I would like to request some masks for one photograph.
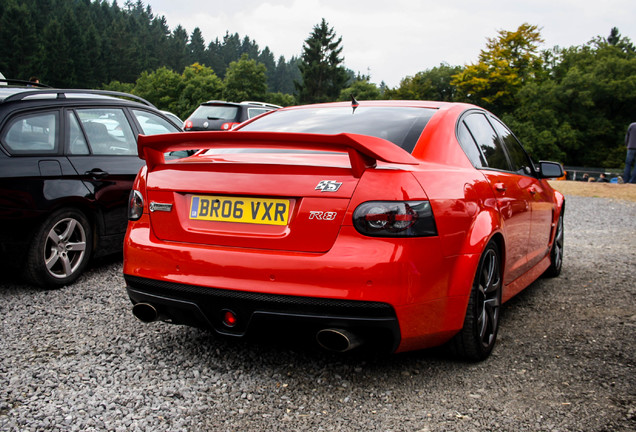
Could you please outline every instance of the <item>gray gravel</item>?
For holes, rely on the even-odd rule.
[[[383,357],[340,356],[302,347],[228,341],[196,329],[159,323],[143,324],[132,317],[122,278],[120,258],[98,263],[74,285],[55,291],[44,291],[20,283],[4,273],[0,288],[0,431],[200,431],[367,430],[390,431],[636,431],[635,333],[636,323],[636,203],[595,198],[567,197],[565,265],[561,277],[538,281],[504,306],[498,344],[489,360],[476,364],[457,362],[434,350]]]

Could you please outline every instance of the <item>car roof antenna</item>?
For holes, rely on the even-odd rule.
[[[354,114],[356,109],[358,108],[359,104],[359,103],[356,99],[353,93],[349,96],[351,96],[351,102],[352,110],[353,108],[352,114]]]

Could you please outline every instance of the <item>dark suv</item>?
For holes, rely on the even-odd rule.
[[[221,101],[208,101],[199,106],[184,123],[184,131],[208,131],[229,130],[240,123],[244,121],[257,116],[266,112],[278,109],[280,106],[259,102],[247,101],[238,103]]]
[[[44,287],[53,288],[72,283],[84,270],[90,258],[121,251],[127,224],[127,203],[133,180],[145,162],[137,157],[137,136],[181,131],[179,127],[147,101],[124,93],[84,90],[18,87],[2,85],[0,89],[0,251],[3,261],[22,269],[27,281]]]

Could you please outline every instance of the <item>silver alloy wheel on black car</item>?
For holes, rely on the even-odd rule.
[[[71,209],[64,209],[56,212],[49,217],[36,233],[29,254],[26,269],[26,278],[35,284],[49,288],[54,288],[69,284],[75,281],[83,271],[89,260],[92,249],[92,231],[87,219],[81,212]]]
[[[564,219],[563,210],[562,208],[557,224],[554,242],[550,254],[550,265],[543,275],[551,277],[557,277],[561,272],[563,262],[564,250]]]
[[[481,257],[474,281],[462,330],[449,342],[449,349],[458,357],[473,361],[483,360],[491,353],[496,340],[499,324],[502,285],[501,262],[498,246],[492,240],[485,249]]]

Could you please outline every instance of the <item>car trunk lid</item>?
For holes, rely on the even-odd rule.
[[[377,161],[412,164],[417,162],[412,156],[393,144],[380,139],[366,136],[289,134],[250,132],[210,132],[144,137],[139,138],[139,153],[146,161],[148,168],[146,187],[152,231],[160,240],[197,244],[306,252],[327,252],[333,244],[344,221],[349,203],[364,170],[376,166]],[[166,152],[193,148],[214,150],[185,159],[167,162],[162,155]]]

